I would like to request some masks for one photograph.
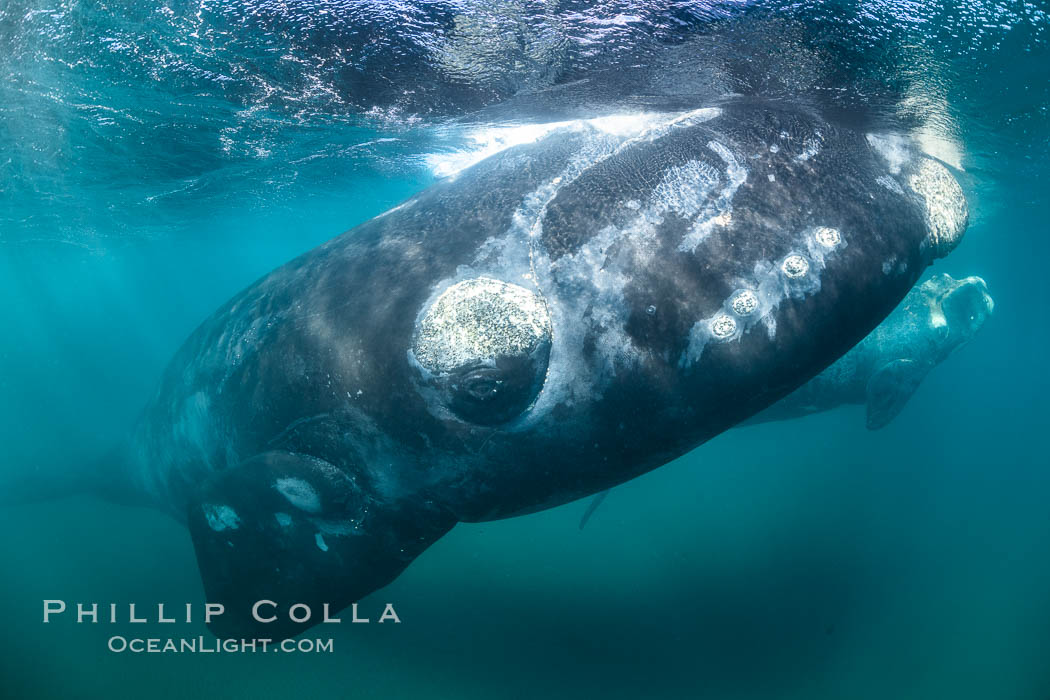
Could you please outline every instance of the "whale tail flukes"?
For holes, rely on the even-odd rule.
[[[353,478],[326,462],[308,456],[283,452],[269,452],[252,458],[231,469],[216,473],[202,485],[188,508],[187,519],[208,601],[222,604],[226,610],[209,625],[218,637],[256,636],[291,637],[320,622],[319,613],[326,603],[333,614],[393,580],[412,560],[453,526],[456,519],[424,501],[383,503],[361,489]],[[310,606],[314,616],[304,624],[290,621],[288,611],[295,603]],[[264,623],[253,616],[253,605],[266,600],[266,619],[276,614],[275,621]]]

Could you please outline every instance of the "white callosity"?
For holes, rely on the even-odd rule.
[[[884,160],[890,173],[894,175],[899,175],[904,167],[911,161],[913,145],[910,139],[903,135],[890,133],[891,134],[867,134],[867,142]]]
[[[909,187],[923,200],[929,239],[937,257],[942,257],[952,251],[961,239],[968,222],[968,212],[965,197],[959,183],[944,166],[931,159],[923,159],[908,180]]]
[[[841,233],[836,229],[828,227],[818,227],[814,233],[815,240],[821,245],[827,248],[833,248],[841,242]]]
[[[709,193],[719,180],[720,174],[714,167],[702,161],[692,160],[681,165],[670,167],[652,192],[648,209],[651,216],[661,216],[670,211],[685,219],[694,218],[703,211]],[[640,209],[636,206],[628,208]]]
[[[317,513],[321,511],[321,502],[319,494],[309,483],[302,479],[291,477],[277,478],[273,486],[290,504],[303,511],[310,513]]]
[[[529,354],[543,342],[549,342],[551,335],[551,320],[545,303],[539,295],[520,286],[489,278],[481,277],[460,282],[449,287],[433,302],[420,321],[413,347],[414,358],[427,370],[436,374],[449,372],[457,368],[506,356]]]
[[[829,256],[846,244],[841,230],[826,226],[816,226],[804,232],[798,249],[806,252],[791,252],[776,263],[765,261],[756,262],[752,279],[747,287],[734,291],[714,314],[695,323],[690,331],[688,346],[679,363],[684,366],[696,363],[709,343],[714,342],[724,343],[738,339],[757,323],[765,323],[772,339],[776,330],[775,317],[771,314],[785,298],[801,298],[816,293],[821,285],[819,272],[825,268]]]
[[[797,254],[790,254],[781,262],[781,268],[785,275],[790,278],[795,279],[801,278],[808,274],[810,266],[809,262],[804,256]]]
[[[813,137],[806,138],[804,142],[804,150],[794,157],[795,162],[804,163],[820,153],[823,141],[823,137],[820,131],[815,131]]]
[[[552,261],[543,244],[543,226],[548,204],[565,188],[594,167],[639,143],[652,142],[676,130],[719,118],[719,108],[704,108],[682,113],[656,115],[636,114],[549,125],[581,134],[583,143],[561,172],[526,195],[512,217],[510,229],[485,241],[472,265],[458,270],[456,280],[492,275],[507,280],[526,279],[542,290],[562,288],[556,302],[544,308],[550,314],[548,325],[557,328],[558,343],[552,342],[547,377],[527,420],[537,420],[555,404],[584,399],[621,365],[633,362],[641,355],[626,332],[628,315],[623,292],[629,278],[614,261],[615,255],[649,256],[656,228],[671,207],[690,207],[689,197],[664,200],[659,195],[671,193],[663,188],[648,201],[627,200],[622,206],[635,217],[622,227],[608,226],[598,231],[576,251]],[[578,320],[589,315],[598,331],[596,360],[583,352],[585,328]],[[419,322],[412,355],[426,371],[435,372],[435,361],[420,357],[422,335]],[[686,166],[676,173],[684,179],[703,177],[699,170]],[[694,193],[699,198],[702,184],[698,179]]]
[[[737,323],[732,317],[726,314],[720,314],[713,319],[711,323],[711,332],[714,337],[719,339],[731,337],[737,332]]]
[[[737,190],[746,180],[748,173],[731,151],[723,145],[715,141],[711,141],[706,145],[725,163],[725,185],[718,197],[709,203],[704,203],[702,209],[694,204],[694,210],[683,212],[688,218],[699,214],[680,244],[678,249],[684,252],[694,252],[699,244],[705,240],[717,226],[726,226],[730,223],[732,215],[732,202]],[[697,197],[695,192],[689,193],[692,199],[701,204],[720,175],[714,168],[695,160],[705,169],[703,197]],[[711,175],[716,176],[713,181]]]
[[[752,290],[746,289],[736,292],[731,298],[730,307],[734,313],[740,316],[749,316],[758,308],[759,302],[757,296]]]
[[[213,531],[220,532],[228,529],[235,530],[239,528],[240,524],[240,519],[234,509],[227,505],[205,504],[202,508],[207,522],[209,526]]]
[[[968,223],[968,210],[965,196],[959,183],[943,164],[921,153],[915,140],[898,134],[879,135],[869,134],[866,140],[884,160],[891,175],[898,176],[920,199],[923,205],[930,247],[936,257],[943,257],[953,250],[960,241]],[[902,192],[900,185],[892,178],[881,176],[876,181],[895,192]]]

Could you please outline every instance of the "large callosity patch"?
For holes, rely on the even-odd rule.
[[[485,277],[461,281],[449,287],[434,302],[421,319],[413,347],[415,358],[427,370],[436,374],[503,356],[527,355],[541,343],[550,341],[551,323],[544,300],[533,292],[520,286]]]

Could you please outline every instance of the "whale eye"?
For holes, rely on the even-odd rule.
[[[429,305],[418,322],[411,352],[422,369],[425,384],[436,390],[438,399],[459,419],[483,425],[495,425],[509,421],[529,408],[542,387],[548,364],[551,340],[551,323],[546,304],[538,294],[519,286],[488,278],[476,278],[451,285]]]
[[[483,369],[482,370],[473,372],[463,384],[463,392],[478,401],[490,401],[496,398],[502,381]]]

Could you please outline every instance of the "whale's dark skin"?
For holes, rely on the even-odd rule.
[[[860,404],[866,406],[866,425],[871,430],[881,429],[896,417],[929,372],[970,340],[987,321],[995,306],[985,283],[979,276],[957,280],[941,273],[914,287],[893,313],[857,345],[818,375],[783,399],[740,424],[744,425],[796,419],[850,404]],[[592,499],[581,517],[578,528],[583,529],[610,492],[604,490]]]
[[[956,280],[942,273],[913,288],[895,311],[865,339],[811,381],[781,401],[750,419],[748,423],[776,421],[805,416],[848,404],[864,404],[867,429],[876,430],[884,427],[897,416],[931,370],[969,342],[991,316],[994,305],[984,280],[976,276]]]
[[[908,183],[925,157],[908,150],[908,162],[895,173],[865,134],[838,126],[803,105],[737,99],[691,115],[654,119],[655,126],[627,137],[586,126],[556,130],[539,141],[500,153],[275,270],[232,299],[199,327],[176,354],[122,459],[134,489],[189,524],[209,602],[224,602],[228,611],[212,625],[220,636],[251,631],[251,603],[263,599],[341,609],[394,579],[408,563],[455,524],[525,514],[601,491],[664,464],[781,399],[841,356],[889,314],[945,245],[932,237],[927,203]],[[549,334],[528,348],[445,372],[426,362],[425,315],[459,282],[476,280],[528,290],[549,316]],[[736,335],[721,341],[711,331],[734,291],[754,286],[762,304],[751,322],[739,317]],[[842,237],[829,250],[816,251],[813,230],[831,227]],[[791,254],[803,255],[810,267],[798,280],[787,275]],[[295,634],[305,627],[279,622],[265,627],[267,634]],[[689,188],[697,173],[714,180],[708,190]],[[708,221],[704,235],[693,235],[698,221]]]

